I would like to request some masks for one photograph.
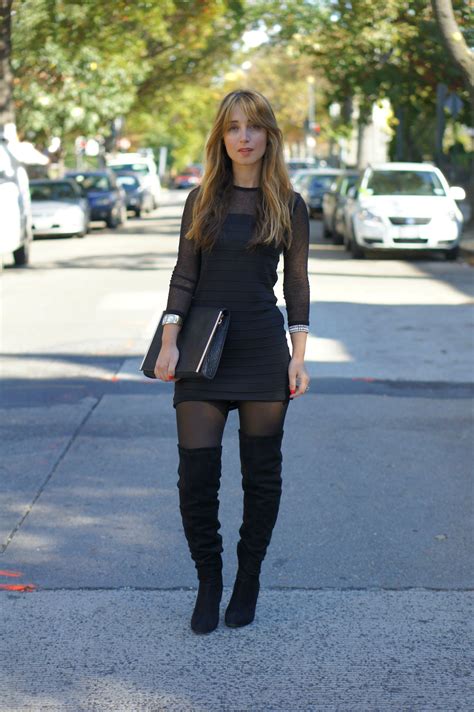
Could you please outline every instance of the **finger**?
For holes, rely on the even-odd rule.
[[[175,371],[178,359],[170,359],[167,370],[167,380],[176,380],[175,377]]]
[[[301,396],[305,394],[309,383],[309,378],[306,376],[302,376],[297,386],[296,391],[294,395],[295,398]]]
[[[291,396],[292,398],[296,391],[296,375],[294,374],[289,373],[289,382],[290,398]]]
[[[168,381],[168,364],[164,364],[161,362],[157,362],[157,364],[155,368],[155,374],[158,379],[164,381],[164,382]]]

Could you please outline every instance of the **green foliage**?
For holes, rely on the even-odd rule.
[[[425,0],[385,0],[381,3],[370,0],[322,0],[318,2],[310,0],[290,0],[283,2],[272,0],[256,0],[251,7],[255,25],[263,21],[271,32],[273,43],[287,45],[300,57],[311,58],[314,67],[325,75],[330,85],[326,103],[341,102],[355,96],[359,99],[362,121],[368,117],[374,102],[385,97],[389,98],[393,107],[404,107],[406,114],[416,122],[417,116],[423,121],[434,114],[437,82],[443,82],[466,101],[464,118],[467,120],[468,103],[461,75],[449,60],[434,18],[430,3]],[[467,35],[470,30],[468,3],[463,0],[453,0],[460,26]]]
[[[136,135],[140,126],[158,138],[158,132],[147,126],[146,116],[156,121],[157,107],[167,106],[172,99],[178,102],[186,84],[202,82],[206,93],[206,85],[217,64],[225,61],[232,51],[232,42],[241,34],[243,27],[243,0],[139,0],[132,3],[126,0],[17,0],[13,26],[13,50],[12,61],[15,77],[14,92],[19,133],[42,143],[54,134],[67,138],[80,134],[91,135],[108,133],[111,120],[120,115],[126,116],[128,128]],[[171,126],[165,127],[167,109],[160,113],[159,124],[171,133]],[[186,142],[193,144],[192,133],[180,136]]]

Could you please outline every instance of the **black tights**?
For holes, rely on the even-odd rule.
[[[189,449],[220,446],[229,410],[229,401],[186,401],[177,404],[176,411],[179,445],[184,448]],[[248,436],[272,436],[282,432],[289,401],[239,401],[238,406],[240,430]]]

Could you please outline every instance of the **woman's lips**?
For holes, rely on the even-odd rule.
[[[253,149],[239,149],[239,151],[238,152],[246,154],[247,153],[249,153],[253,151]]]

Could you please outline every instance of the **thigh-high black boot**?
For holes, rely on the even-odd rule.
[[[217,627],[219,619],[219,606],[222,595],[222,537],[218,532],[220,525],[218,518],[219,501],[218,496],[221,472],[221,446],[189,449],[178,446],[179,454],[178,484],[180,508],[184,530],[190,552],[198,573],[199,585],[198,593],[191,621],[191,627],[195,633],[209,633]]]
[[[261,566],[271,539],[273,529],[277,519],[282,487],[281,471],[282,467],[281,447],[283,432],[272,436],[249,436],[239,431],[242,483],[244,494],[243,521],[240,531],[240,540],[237,546],[238,570],[231,598],[225,614],[225,623],[231,627],[240,627],[253,622],[259,590],[259,577]]]

